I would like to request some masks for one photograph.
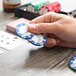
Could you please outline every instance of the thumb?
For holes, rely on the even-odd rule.
[[[28,27],[28,31],[34,33],[54,33],[52,34],[60,33],[60,29],[61,29],[60,25],[56,22],[52,23],[43,23],[33,24],[29,24]]]

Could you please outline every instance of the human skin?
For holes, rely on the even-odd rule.
[[[46,47],[51,47],[58,46],[67,47],[76,48],[76,19],[73,18],[65,15],[59,14],[52,12],[50,12],[46,14],[38,17],[34,19],[31,21],[30,22],[28,26],[28,31],[32,33],[38,33],[36,34],[41,33],[42,33],[46,35],[47,39],[46,43],[45,44]]]

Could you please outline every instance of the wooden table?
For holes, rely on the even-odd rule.
[[[20,46],[22,47],[19,47],[9,51],[5,50],[5,52],[1,55],[0,56],[0,76],[76,76],[76,73],[70,69],[68,63],[69,65],[69,61],[71,58],[76,52],[75,50],[68,48],[56,47],[52,48],[38,47],[35,46],[27,42],[25,43],[27,44]],[[6,27],[5,25],[11,21],[13,21],[17,19],[18,18],[14,17],[14,13],[7,13],[3,12],[2,5],[2,0],[1,0],[0,5],[0,30],[6,31]],[[66,11],[73,10],[74,5],[70,6],[68,5],[73,4],[73,0],[70,0],[71,2],[65,0],[61,1],[61,0],[59,1],[63,4],[61,5],[65,5],[61,8]],[[65,8],[68,7],[68,9]],[[12,32],[11,34],[13,34]],[[69,8],[70,7],[72,8]]]

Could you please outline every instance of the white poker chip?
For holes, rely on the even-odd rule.
[[[35,13],[35,8],[31,5],[29,5],[27,9],[30,13],[31,12]]]
[[[35,34],[29,33],[27,28],[28,24],[22,23],[20,25],[19,23],[16,27],[16,34],[21,37],[25,39],[31,39],[34,35]]]
[[[69,63],[70,67],[71,68],[76,71],[76,53],[72,58]]]
[[[39,35],[35,34],[30,40],[29,38],[30,43],[31,43],[37,46],[41,46],[45,44],[46,42],[46,37],[42,34],[37,34]]]
[[[36,8],[32,7],[32,11],[31,12],[35,13],[35,9]]]
[[[27,9],[30,13],[32,10],[32,5],[29,5],[27,8]]]

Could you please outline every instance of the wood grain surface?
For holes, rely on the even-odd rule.
[[[35,46],[31,44],[27,41],[25,39],[26,44],[9,51],[5,50],[4,50],[5,52],[4,53],[0,55],[0,76],[76,76],[76,72],[75,72],[70,69],[68,63],[69,65],[69,61],[71,58],[76,52],[74,49],[61,47],[57,47],[51,48],[41,47]],[[3,12],[2,5],[2,0],[0,2],[0,30],[6,31],[7,33],[6,28],[6,24],[17,19],[19,18],[14,17],[14,13],[7,13]],[[70,8],[70,10],[74,9],[72,8],[74,7]],[[65,11],[66,8],[63,7]],[[25,0],[26,3],[27,0]],[[12,32],[11,34],[13,34]],[[65,0],[64,1],[65,3]]]

